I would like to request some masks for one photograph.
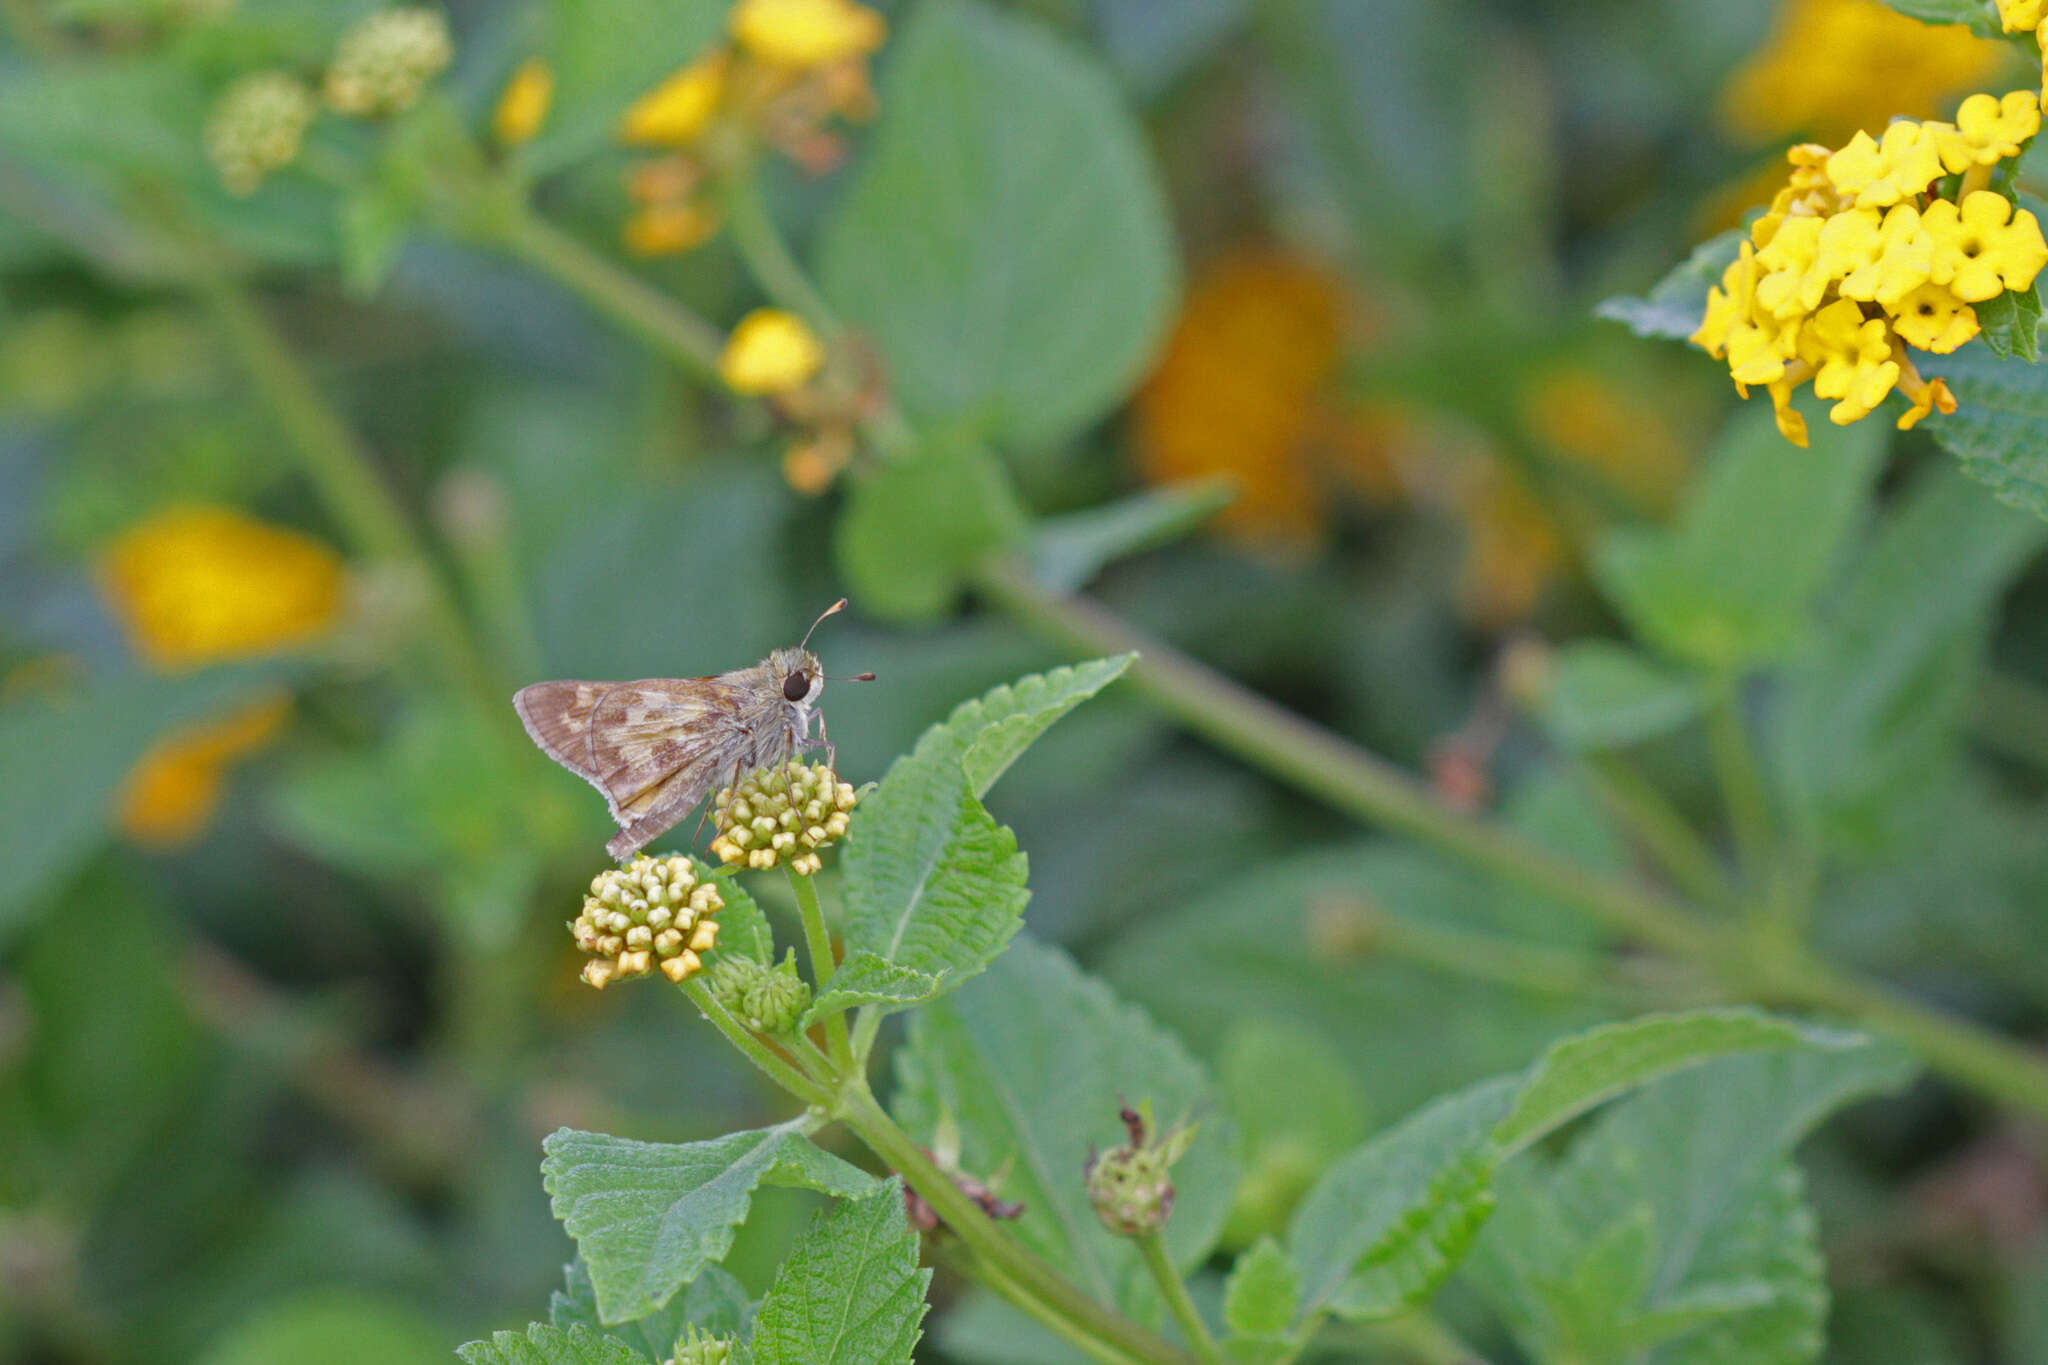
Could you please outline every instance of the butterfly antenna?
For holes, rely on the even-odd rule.
[[[800,643],[797,649],[801,650],[806,647],[811,634],[823,620],[843,610],[847,605],[847,599],[843,597],[822,611],[813,623]]]
[[[861,674],[841,677],[828,677],[826,681],[839,682],[867,682],[876,680],[876,675],[871,672],[865,672]]]

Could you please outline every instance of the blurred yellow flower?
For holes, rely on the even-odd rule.
[[[886,36],[886,23],[879,13],[851,0],[739,0],[728,16],[729,31],[743,49],[762,61],[794,70],[811,70],[866,56],[880,47]]]
[[[1271,548],[1301,548],[1321,538],[1326,514],[1305,446],[1317,425],[1319,398],[1341,355],[1345,308],[1340,282],[1321,266],[1281,250],[1258,248],[1229,254],[1209,264],[1195,277],[1159,363],[1135,398],[1136,446],[1141,472],[1155,484],[1222,474],[1236,479],[1239,497],[1219,516],[1219,528],[1240,540]]]
[[[139,652],[156,668],[174,670],[270,651],[318,636],[334,622],[342,602],[342,564],[331,548],[296,531],[263,523],[223,506],[183,506],[161,511],[126,531],[109,546],[99,566],[103,591]]]
[[[501,145],[514,146],[530,141],[539,130],[550,108],[554,90],[554,78],[551,68],[538,58],[531,58],[520,65],[509,80],[494,111],[492,123],[494,135]]]
[[[219,720],[180,727],[154,744],[130,771],[117,797],[116,814],[117,825],[137,843],[164,848],[188,844],[203,831],[218,804],[228,764],[267,742],[281,727],[289,711],[289,701],[280,695],[249,705]]]
[[[622,117],[618,137],[630,146],[683,147],[695,140],[709,124],[717,110],[725,88],[728,56],[721,48],[680,69],[630,106]]]
[[[1522,404],[1521,421],[1559,461],[1596,473],[1607,485],[1624,496],[1637,514],[1659,514],[1669,510],[1685,483],[1690,465],[1687,447],[1669,414],[1641,390],[1611,380],[1589,366],[1574,364],[1546,373],[1527,391]]]
[[[1984,81],[2001,61],[2000,47],[1958,26],[1930,27],[1897,12],[1878,0],[1787,0],[1766,43],[1733,77],[1722,95],[1723,122],[1739,136],[1758,143],[1798,134],[1837,144],[1861,127],[1883,127],[1895,114],[1924,119],[1943,112],[1947,99]]]
[[[697,202],[670,201],[651,204],[634,211],[623,226],[623,240],[628,249],[636,255],[651,257],[687,252],[715,236],[722,225],[721,215],[714,207]]]
[[[718,361],[719,376],[736,392],[751,396],[784,394],[802,387],[824,366],[825,350],[806,324],[794,314],[781,309],[763,308],[749,314],[735,327]]]

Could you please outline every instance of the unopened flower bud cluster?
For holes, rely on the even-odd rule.
[[[811,989],[798,972],[793,951],[779,965],[771,967],[744,956],[723,954],[706,976],[706,986],[713,998],[745,1026],[756,1033],[782,1035],[794,1032],[811,1002]]]
[[[325,77],[324,92],[328,105],[342,114],[365,117],[398,113],[412,106],[427,86],[453,59],[453,47],[446,20],[437,10],[420,6],[381,11],[366,18],[343,37]]]
[[[453,45],[446,19],[436,8],[408,7],[375,12],[344,33],[319,84],[320,95],[298,74],[284,70],[263,71],[241,77],[226,87],[214,106],[205,130],[206,151],[227,190],[238,195],[254,194],[266,177],[296,161],[324,96],[327,107],[346,115],[367,117],[397,114],[411,107],[453,57]]]
[[[240,78],[225,89],[208,119],[205,131],[206,150],[225,187],[235,195],[253,194],[267,175],[291,163],[298,156],[306,132],[318,111],[314,93],[296,77],[284,71],[264,71]]]
[[[685,856],[656,858],[642,853],[626,868],[606,871],[594,878],[580,914],[569,926],[578,947],[593,958],[583,968],[582,979],[600,990],[614,980],[651,974],[656,968],[677,984],[701,968],[701,954],[715,946],[718,928],[714,915],[725,905],[715,882],[700,880],[691,859]]]
[[[734,1341],[732,1337],[709,1334],[694,1324],[690,1324],[676,1341],[673,1354],[663,1365],[727,1365],[733,1358]]]
[[[726,788],[717,794],[714,819],[717,835],[710,850],[728,864],[740,864],[755,870],[770,869],[785,861],[799,875],[815,874],[823,864],[819,852],[844,836],[858,795],[852,785],[841,781],[828,765],[794,759],[754,771],[735,788]]]
[[[1104,1227],[1114,1235],[1136,1238],[1158,1233],[1170,1217],[1176,1196],[1170,1170],[1192,1144],[1194,1128],[1180,1122],[1155,1135],[1149,1134],[1149,1105],[1144,1115],[1125,1107],[1120,1116],[1126,1126],[1129,1142],[1091,1156],[1085,1169],[1086,1187],[1090,1201]]]

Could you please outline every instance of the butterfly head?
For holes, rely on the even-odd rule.
[[[803,710],[815,705],[822,693],[825,680],[820,663],[814,654],[800,647],[776,649],[767,660],[768,669],[786,702]]]

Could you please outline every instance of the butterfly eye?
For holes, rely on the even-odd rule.
[[[811,684],[808,674],[800,671],[789,674],[786,678],[782,689],[786,700],[793,703],[802,701],[809,693]]]

